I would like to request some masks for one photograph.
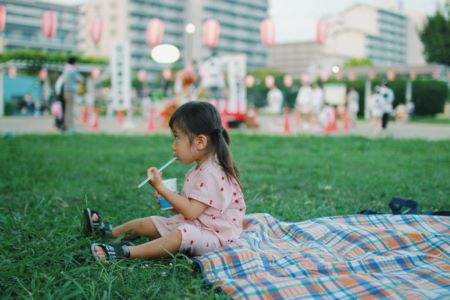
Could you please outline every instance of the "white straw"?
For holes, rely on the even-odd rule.
[[[176,157],[174,157],[164,165],[158,169],[159,172],[163,172],[162,171],[176,160]],[[149,176],[149,177],[138,185],[138,188],[140,188],[153,178],[153,176]]]

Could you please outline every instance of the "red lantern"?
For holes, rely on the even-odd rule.
[[[436,79],[439,78],[440,73],[440,69],[437,67],[433,69],[432,72],[432,77]]]
[[[12,79],[14,79],[15,78],[17,74],[17,70],[15,66],[10,66],[8,72],[8,76]]]
[[[98,67],[94,67],[91,71],[91,76],[95,81],[95,79],[99,78],[101,72],[99,68]]]
[[[147,74],[145,70],[139,70],[137,75],[139,82],[144,82],[146,80]]]
[[[48,73],[47,69],[43,68],[39,71],[39,76],[38,74],[40,81],[45,81],[47,77]]]
[[[356,78],[356,73],[354,71],[350,71],[348,75],[348,77],[350,81],[354,81]]]
[[[163,79],[168,80],[170,80],[172,77],[172,73],[170,69],[165,69],[164,71],[163,69],[162,75]]]
[[[283,77],[283,82],[286,88],[287,87],[289,88],[292,87],[293,83],[293,79],[291,75],[287,74]]]
[[[221,30],[220,24],[217,20],[213,19],[209,19],[204,22],[203,27],[203,42],[205,46],[209,48],[213,48],[216,47],[219,41],[220,37],[220,28]]]
[[[250,88],[254,86],[255,80],[254,76],[250,75],[248,75],[245,77],[245,81],[246,87]]]
[[[55,36],[57,25],[57,21],[56,12],[52,11],[47,11],[43,13],[41,21],[41,30],[44,35],[48,38],[51,38]]]
[[[328,81],[329,77],[329,72],[325,71],[324,70],[321,74],[321,76],[320,76],[322,81],[324,82]]]
[[[335,75],[336,80],[342,80],[343,78],[343,76],[342,72],[337,72]]]
[[[374,80],[376,77],[376,72],[374,70],[370,70],[368,74],[368,76],[370,80]]]
[[[148,22],[147,26],[146,37],[146,41],[149,46],[155,46],[161,43],[162,40],[164,35],[165,27],[164,23],[161,19],[157,18],[153,18]]]
[[[387,73],[387,77],[389,81],[393,81],[395,79],[396,75],[395,71],[391,70],[390,69]]]
[[[103,33],[103,21],[101,17],[99,16],[98,16],[91,22],[90,34],[92,41],[97,45],[100,41],[102,37]]]
[[[3,31],[5,27],[6,19],[6,7],[4,5],[0,5],[0,32],[4,32]]]
[[[274,23],[271,19],[267,18],[261,22],[260,27],[260,33],[261,41],[265,46],[270,47],[274,45],[275,43],[275,25]]]
[[[273,76],[272,75],[268,75],[267,77],[266,75],[265,82],[265,86],[270,89],[271,88],[274,86],[275,82],[275,80]]]
[[[415,80],[417,76],[417,72],[415,70],[411,70],[409,73],[410,78],[413,80]]]
[[[318,21],[316,27],[316,43],[320,45],[324,43],[326,38],[327,32],[327,24],[325,20],[322,19]]]
[[[302,84],[303,85],[307,84],[309,81],[309,75],[307,74],[302,74],[300,80]]]

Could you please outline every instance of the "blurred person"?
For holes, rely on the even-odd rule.
[[[387,82],[383,81],[385,82],[382,82],[379,90],[379,94],[381,99],[383,108],[382,121],[382,130],[384,131],[387,129],[389,120],[389,116],[392,114],[393,110],[393,104],[395,96],[394,95],[393,91],[387,86]]]
[[[71,132],[75,131],[75,121],[76,117],[75,114],[76,98],[79,91],[79,86],[83,79],[81,75],[76,68],[76,57],[69,57],[63,73],[64,79],[64,97],[65,107],[64,120],[65,130]]]
[[[64,131],[65,130],[64,119],[65,111],[64,90],[64,74],[61,74],[56,81],[55,86],[55,90],[56,98],[55,103],[52,104],[52,111],[55,118],[55,125],[60,131]]]
[[[378,91],[379,91],[379,87],[377,86],[372,92],[370,98],[369,97],[370,108],[371,118],[373,122],[374,126],[374,130],[376,134],[379,134],[382,130],[382,118],[384,110],[383,102]]]
[[[323,92],[320,86],[316,83],[315,82],[312,86],[311,99],[312,110],[311,111],[311,120],[313,128],[314,129],[319,130],[320,128],[320,122],[319,117],[324,103]]]
[[[310,129],[311,115],[313,107],[312,106],[312,89],[310,85],[306,84],[302,86],[301,86],[298,92],[296,102],[296,108],[299,112],[301,116],[301,120],[302,128],[306,130]]]
[[[347,96],[347,111],[349,118],[350,125],[353,127],[356,125],[357,115],[357,114],[359,110],[359,95],[355,87],[351,87],[351,88]]]
[[[269,127],[273,129],[275,128],[282,110],[283,99],[283,95],[280,89],[274,84],[267,94],[267,105],[266,112],[267,112],[272,115],[270,122]]]

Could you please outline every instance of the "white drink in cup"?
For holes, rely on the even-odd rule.
[[[175,178],[171,178],[162,181],[163,185],[171,191],[171,192],[176,193],[177,193],[177,179]],[[172,209],[173,208],[172,206],[163,196],[159,195],[158,194],[159,205],[160,203],[160,208],[164,210]]]

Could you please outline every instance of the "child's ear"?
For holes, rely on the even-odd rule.
[[[197,149],[199,150],[203,150],[207,148],[208,144],[208,139],[206,135],[201,134],[196,137],[194,142]]]

